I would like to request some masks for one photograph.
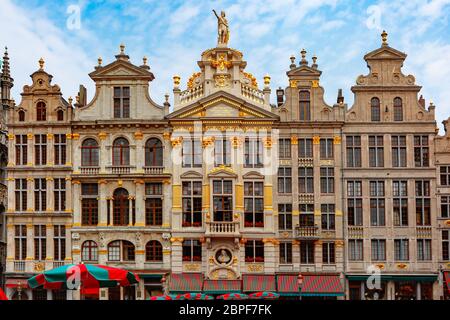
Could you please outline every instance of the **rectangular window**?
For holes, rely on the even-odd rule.
[[[346,139],[346,149],[347,167],[361,167],[361,137],[359,136],[347,136]]]
[[[440,166],[440,184],[443,186],[449,186],[450,184],[450,166]]]
[[[39,135],[35,135],[35,165],[46,165],[47,163],[47,135],[43,134]]]
[[[279,264],[292,264],[292,243],[290,242],[281,242],[279,246],[280,254],[279,258],[280,258]]]
[[[313,167],[299,167],[299,193],[304,194],[304,193],[309,194],[314,193],[314,176]]]
[[[419,226],[427,226],[431,225],[431,209],[430,186],[430,181],[426,180],[416,180],[415,183],[416,208],[416,224]]]
[[[320,177],[321,193],[328,194],[334,193],[334,167],[322,167],[321,166],[320,171],[321,176]]]
[[[386,240],[384,239],[372,239],[371,242],[371,257],[372,261],[385,261],[386,259]]]
[[[320,158],[323,159],[333,159],[334,155],[333,144],[333,139],[329,138],[325,138],[327,139],[320,139]]]
[[[54,164],[57,165],[65,165],[66,163],[66,135],[64,134],[55,134],[54,137]]]
[[[129,118],[130,116],[130,87],[114,87],[114,118]]]
[[[19,212],[25,212],[27,209],[27,194],[28,196],[27,187],[27,180],[25,179],[15,179],[15,210]]]
[[[321,224],[322,230],[335,230],[335,205],[333,204],[322,204],[321,207]]]
[[[182,223],[183,227],[198,227],[202,226],[202,181],[182,181],[182,201],[183,221]]]
[[[28,142],[27,135],[16,135],[16,143],[15,147],[16,155],[16,165],[27,165],[28,151]]]
[[[54,211],[57,212],[64,212],[66,209],[66,182],[65,178],[55,178],[54,181]]]
[[[352,239],[348,240],[349,248],[348,246],[349,253],[348,251],[350,261],[363,261],[363,240],[361,239]]]
[[[278,193],[283,194],[290,194],[292,191],[292,169],[289,167],[279,167],[278,170]]]
[[[233,202],[233,184],[231,180],[213,180],[213,203],[214,217],[214,221],[219,222],[230,222],[234,219],[232,218]]]
[[[314,259],[315,251],[314,253],[315,246],[313,241],[302,241],[300,244],[300,263],[303,264],[314,264]]]
[[[264,227],[264,193],[263,182],[244,182],[244,227]]]
[[[299,158],[313,158],[313,140],[309,138],[300,138],[302,139],[298,139],[298,154]]]
[[[221,139],[223,138],[219,139],[216,139],[214,143],[214,150],[215,164],[216,166],[223,165],[230,165],[231,163],[231,142],[227,139],[225,138]]]
[[[450,261],[450,231],[448,230],[442,230],[442,257],[443,261]]]
[[[292,204],[278,204],[278,227],[280,231],[283,230],[292,230]]]
[[[406,136],[392,136],[391,138],[392,150],[392,166],[395,167],[406,167],[407,165],[407,161]]]
[[[370,208],[371,226],[385,226],[385,188],[384,181],[370,181],[369,186],[370,184]]]
[[[262,167],[263,165],[263,145],[261,140],[259,139],[254,139],[246,138],[245,141],[244,151],[245,163],[245,167]]]
[[[35,179],[34,180],[34,191],[35,211],[40,212],[46,211],[47,207],[46,205],[47,197],[47,182],[45,178],[37,178]]]
[[[55,225],[54,228],[54,260],[57,261],[64,261],[66,257],[66,229],[64,225]]]
[[[393,181],[393,214],[394,226],[408,226],[408,200],[407,181]]]
[[[35,225],[34,228],[34,256],[35,260],[40,261],[45,261],[46,255],[46,226],[44,225]]]
[[[202,165],[202,148],[201,141],[198,139],[195,139],[191,140],[184,140],[183,143],[182,153],[183,167],[201,167]]]
[[[82,225],[87,226],[93,226],[98,224],[98,183],[90,183],[88,184],[84,183],[81,187],[81,203]],[[107,210],[108,214],[109,217],[109,210]]]
[[[415,167],[428,167],[429,165],[429,148],[428,137],[427,135],[423,135],[421,136],[414,136],[414,153]]]
[[[394,257],[395,261],[408,261],[409,259],[409,240],[407,239],[395,239],[394,242]]]
[[[15,247],[15,260],[19,260],[22,261],[26,259],[27,255],[27,236],[26,225],[15,225],[15,235],[14,239]]]
[[[325,242],[323,243],[322,244],[322,260],[323,264],[335,264],[335,243],[333,242]]]
[[[347,181],[347,197],[348,225],[351,226],[363,226],[362,201],[362,181]]]
[[[146,224],[148,226],[162,226],[163,222],[163,214],[162,183],[145,183],[145,202]]]
[[[417,239],[417,260],[420,261],[431,261],[432,259],[432,240],[430,239]]]
[[[287,139],[279,139],[278,143],[279,149],[279,158],[282,159],[290,159],[291,157],[291,139]]]
[[[260,263],[264,262],[264,243],[260,240],[247,240],[246,244],[245,245],[245,262],[248,263]]]
[[[299,207],[300,211],[299,220],[299,226],[302,227],[311,227],[315,226],[314,217],[314,204],[300,204]]]
[[[446,195],[448,196],[442,196],[440,197],[441,209],[441,217],[444,218],[449,218],[450,216],[450,196]]]
[[[369,166],[372,167],[384,167],[384,153],[383,140],[383,136],[369,136]]]
[[[182,259],[183,261],[192,262],[197,262],[201,261],[202,257],[202,248],[201,244],[199,240],[188,239],[183,241],[182,250]]]

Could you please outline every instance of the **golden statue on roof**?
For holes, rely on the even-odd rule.
[[[229,40],[230,35],[228,22],[224,11],[221,11],[220,17],[214,9],[213,11],[214,13],[217,18],[218,22],[218,45],[227,45]]]

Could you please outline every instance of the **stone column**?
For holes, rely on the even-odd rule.
[[[171,239],[172,245],[172,260],[171,258],[172,266],[172,272],[175,273],[180,273],[183,271],[182,252],[182,246],[183,238],[173,238]]]
[[[269,274],[273,274],[275,273],[276,265],[276,259],[277,255],[275,253],[275,244],[278,243],[275,239],[265,239],[263,240],[264,244],[264,273]]]
[[[264,171],[265,171],[264,176],[264,227],[265,231],[270,232],[274,232],[273,204],[273,170],[272,166],[274,163],[274,158],[272,155],[272,148],[273,142],[271,136],[267,136],[263,141],[264,145],[263,153],[264,153],[263,157]]]
[[[74,205],[73,220],[73,224],[76,228],[77,227],[81,226],[81,185],[80,181],[72,181],[73,187],[73,201]]]
[[[109,210],[109,226],[113,226],[114,225],[113,220],[113,199],[112,197],[108,199],[109,203],[110,203]]]
[[[129,211],[128,222],[128,226],[133,226],[133,202],[134,196],[130,195],[129,195],[128,199],[129,203]]]
[[[47,193],[46,200],[46,212],[53,212],[54,210],[55,205],[54,200],[54,181],[53,177],[46,177],[46,195]]]
[[[47,133],[47,166],[51,167],[55,165],[54,160],[55,160],[54,155],[54,135],[51,133]]]
[[[8,240],[6,252],[6,271],[11,272],[13,272],[14,267],[15,253],[15,243],[14,239],[15,231],[15,225],[13,224],[8,223],[6,227],[7,227],[7,238]]]
[[[33,264],[35,251],[34,250],[34,225],[30,223],[26,225],[26,230],[27,244],[26,242],[27,254],[26,259],[25,272],[34,272]]]
[[[11,133],[9,134],[8,135],[8,150],[15,150],[15,135]],[[15,152],[8,152],[8,166],[18,165],[19,164],[15,163],[16,159],[15,158]],[[27,153],[28,155],[28,152]],[[28,162],[28,159],[27,160]]]
[[[171,181],[168,179],[163,181],[163,214],[162,227],[165,228],[170,228],[172,223],[171,218],[172,217],[171,212],[171,205],[172,205],[170,200],[172,196],[171,191]],[[145,194],[143,197],[145,198]]]
[[[25,209],[29,212],[34,212],[34,191],[33,193],[34,187],[34,178],[32,177],[27,177],[27,189],[28,193],[27,198],[27,209]]]
[[[98,211],[99,215],[98,224],[99,227],[103,227],[107,226],[108,217],[107,202],[107,181],[105,180],[100,180],[98,181],[99,189],[99,207]]]
[[[144,227],[145,225],[145,184],[144,180],[140,179],[134,181],[136,190],[135,203],[136,212],[135,210],[136,218],[135,226]],[[164,209],[163,211],[163,218],[164,216]]]
[[[181,188],[181,178],[180,180],[182,161],[181,163],[182,155],[182,137],[178,137],[171,140],[173,149],[172,154],[173,168],[172,166],[173,172],[172,197],[172,229],[181,229],[181,224],[182,201]]]
[[[14,212],[16,211],[15,204],[15,179],[13,178],[11,173],[10,172],[10,177],[7,178],[7,205],[8,203],[7,212],[10,213]]]
[[[54,247],[53,243],[54,233],[54,228],[53,224],[50,223],[46,225],[46,256],[45,261],[46,259],[46,270],[52,269],[53,267],[53,262],[55,258]]]
[[[72,197],[73,199],[72,187],[71,178],[70,176],[66,176],[65,180],[66,184],[65,186],[66,190],[66,205],[65,212],[68,213],[73,213],[73,202]]]
[[[73,224],[66,224],[65,229],[66,227],[65,246],[65,264],[68,264],[73,263],[72,252],[72,230]],[[80,256],[80,261],[81,259],[81,254]]]
[[[72,147],[73,149],[72,142],[72,137],[71,133],[67,133],[66,136],[66,161],[65,165],[68,166],[72,167],[73,166],[73,162],[72,153],[73,152]]]
[[[143,168],[145,164],[145,152],[143,144],[143,133],[140,131],[138,131],[134,133],[135,140],[134,159],[134,164],[132,163],[130,164],[136,166],[136,172],[140,173],[144,173],[144,169]]]
[[[100,173],[106,173],[106,166],[110,166],[112,163],[112,157],[108,156],[109,154],[108,155],[109,148],[107,148],[107,143],[108,143],[107,139],[108,135],[106,132],[100,132],[98,135],[100,141],[99,146],[99,152],[100,158],[99,156]]]
[[[32,133],[28,133],[30,134],[27,134],[28,143],[27,150],[28,155],[27,156],[27,166],[31,166],[33,165],[35,161],[34,156],[34,136]]]

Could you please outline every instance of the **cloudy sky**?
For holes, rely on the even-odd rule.
[[[251,72],[261,81],[266,72],[272,76],[272,89],[287,86],[286,72],[290,65],[289,57],[294,53],[298,59],[302,48],[307,49],[309,58],[316,53],[319,67],[323,72],[321,83],[326,89],[326,102],[334,104],[338,88],[343,88],[347,103],[351,104],[353,100],[350,90],[358,75],[368,73],[362,55],[381,46],[380,32],[385,28],[389,34],[389,45],[408,54],[403,71],[407,74],[414,74],[425,98],[436,104],[439,123],[450,115],[450,0],[398,0],[362,1],[340,0],[185,0],[162,1],[150,0],[0,0],[0,46],[8,46],[15,80],[14,97],[19,102],[22,87],[30,82],[29,75],[38,68],[38,61],[41,56],[46,60],[46,70],[54,75],[54,82],[60,85],[66,98],[76,95],[80,83],[88,87],[88,96],[93,97],[94,86],[88,75],[97,63],[97,58],[101,56],[105,64],[111,62],[119,50],[120,43],[124,43],[133,63],[141,65],[143,56],[147,56],[152,70],[156,77],[151,86],[151,97],[162,104],[165,92],[171,92],[173,74],[181,74],[183,84],[196,69],[202,51],[216,45],[216,20],[211,9],[226,10],[231,30],[230,46],[243,52],[248,63],[247,71]]]

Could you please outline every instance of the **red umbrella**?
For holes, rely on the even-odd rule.
[[[272,292],[262,291],[264,292],[258,292],[250,294],[249,297],[251,299],[277,299],[279,298],[279,294]]]
[[[0,288],[0,300],[9,300],[3,290]]]
[[[212,300],[215,299],[211,296],[205,294],[197,293],[187,293],[182,296],[187,300]]]
[[[224,294],[217,297],[216,299],[223,300],[243,300],[248,299],[248,295],[239,293],[227,293],[229,294]]]

